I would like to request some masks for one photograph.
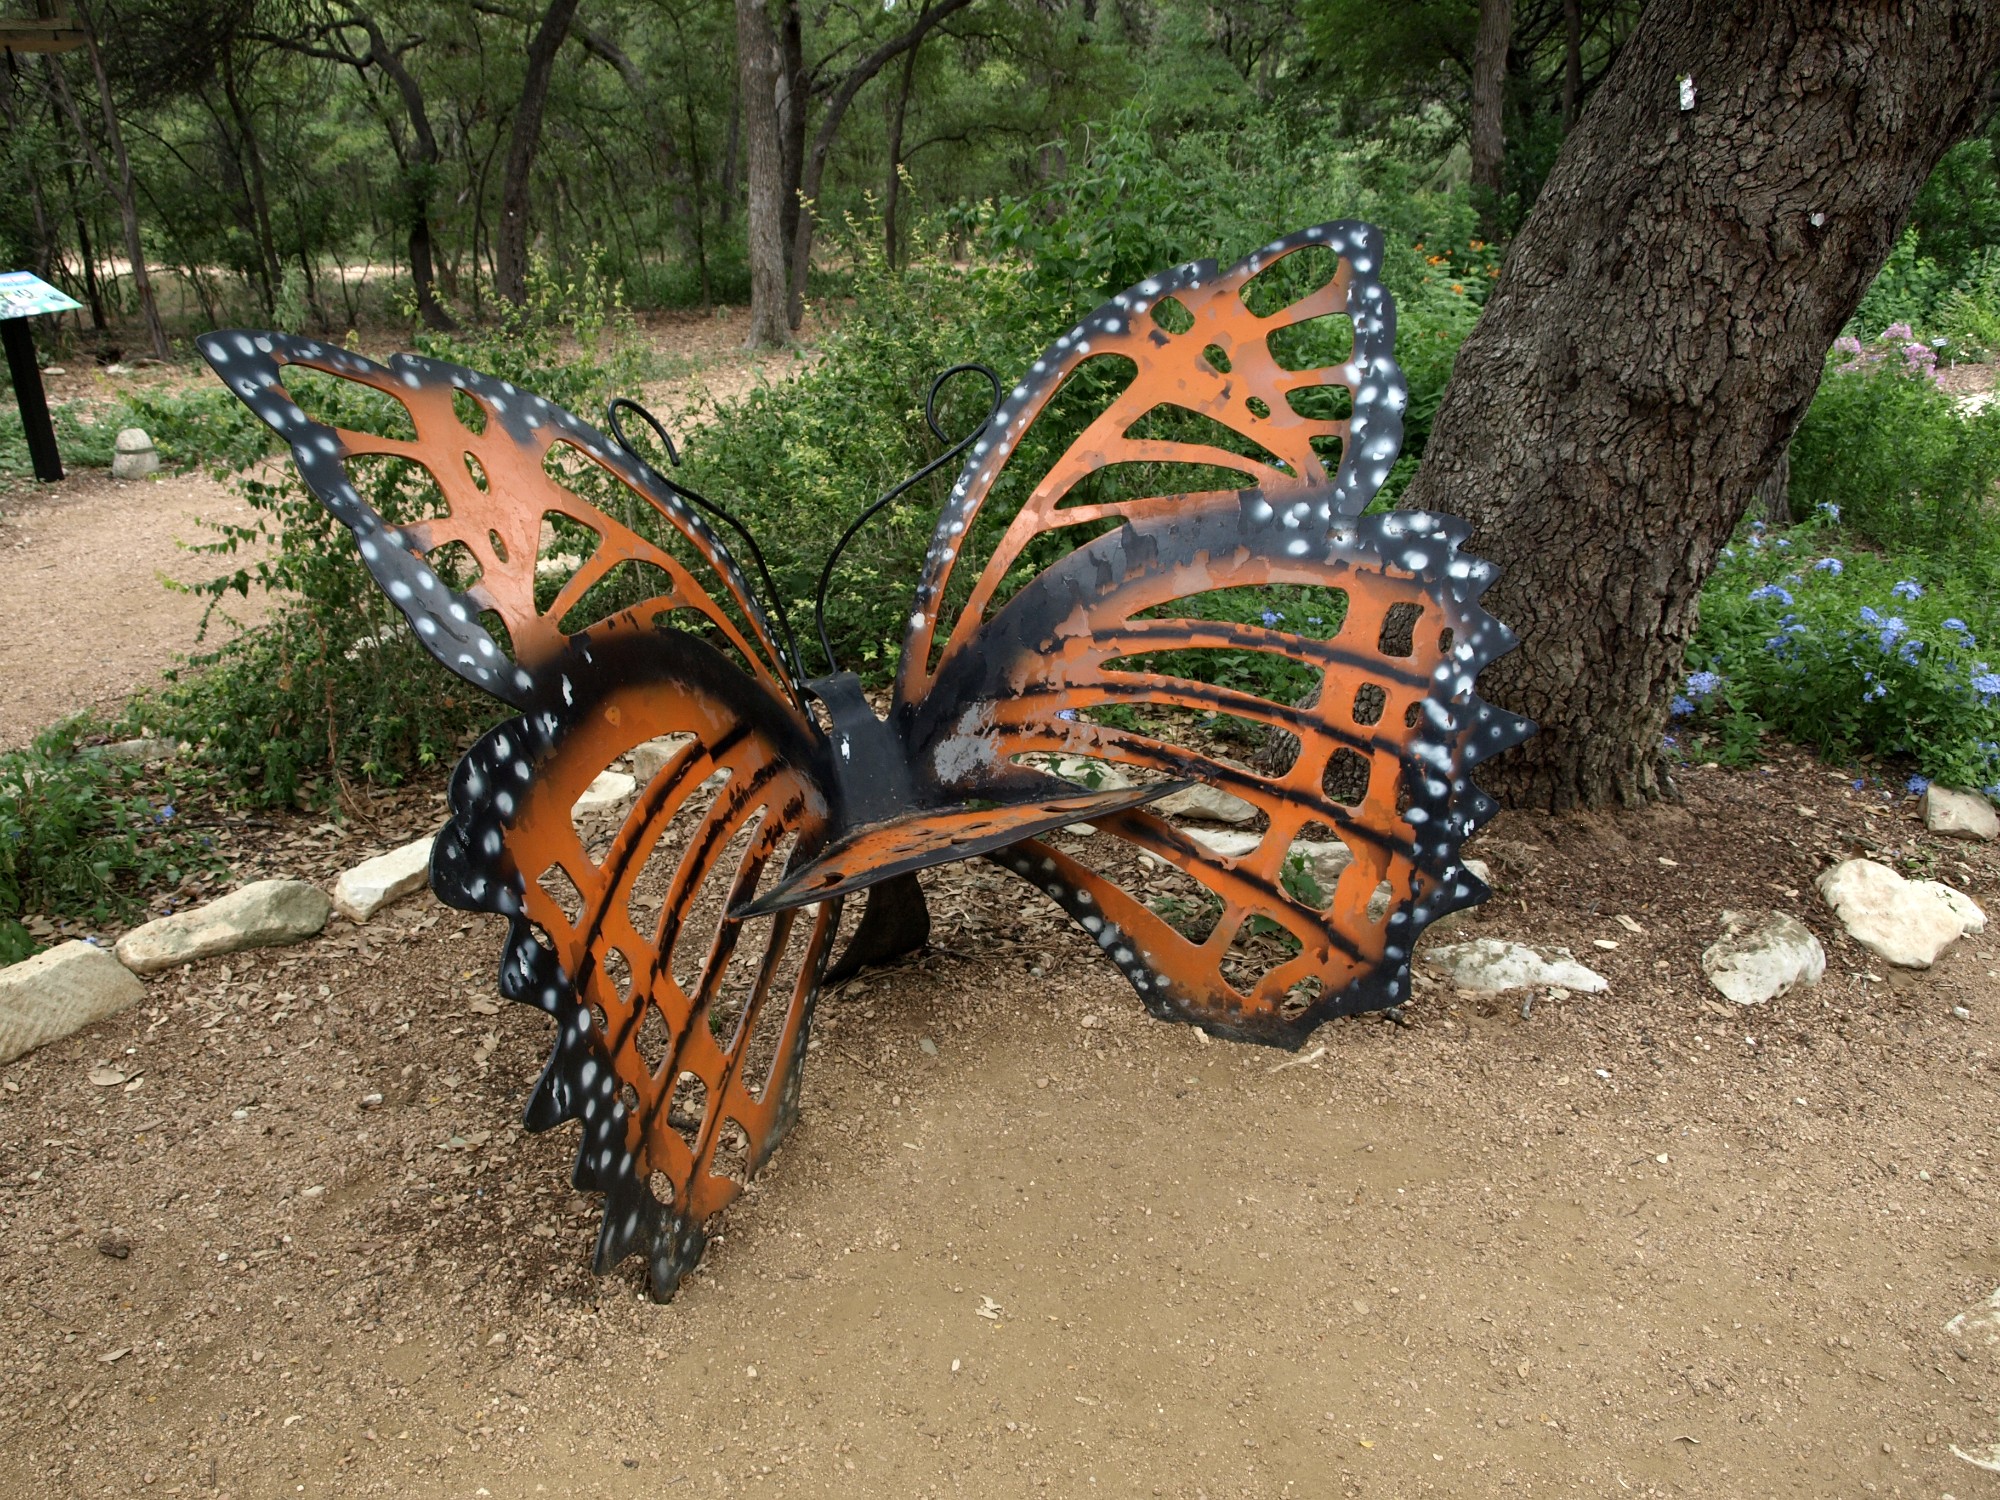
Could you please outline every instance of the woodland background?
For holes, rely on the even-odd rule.
[[[215,325],[273,325],[384,349],[413,347],[512,377],[583,413],[678,365],[648,315],[754,301],[752,339],[802,345],[797,372],[724,409],[664,413],[687,450],[682,478],[738,508],[765,542],[780,591],[799,614],[829,544],[860,507],[942,450],[922,416],[931,377],[961,359],[1018,369],[1079,311],[1166,263],[1243,251],[1321,218],[1361,217],[1383,225],[1413,403],[1391,503],[1419,464],[1456,355],[1552,165],[1639,21],[1642,5],[1588,0],[1243,3],[939,0],[860,6],[744,3],[350,4],[343,0],[96,0],[76,8],[100,45],[55,57],[11,56],[0,72],[0,259],[64,286],[85,310],[38,326],[45,359],[186,364],[189,380],[56,409],[67,462],[107,464],[118,427],[145,426],[170,462],[232,472],[265,519],[215,538],[217,599],[271,589],[279,605],[110,723],[68,723],[0,759],[0,913],[109,911],[204,858],[159,810],[191,795],[328,806],[444,762],[495,709],[447,686],[346,556],[346,542],[289,479],[247,467],[270,450],[261,427],[192,362],[191,336]],[[2000,407],[1985,400],[2000,335],[2000,170],[1990,109],[1982,128],[1946,151],[1844,337],[1775,482],[1741,495],[1743,527],[1706,588],[1681,687],[1656,704],[1660,763],[1753,761],[1774,733],[1804,742],[1893,796],[1935,777],[2000,793]],[[947,477],[910,494],[849,557],[830,622],[843,655],[878,677],[892,664],[904,600]],[[176,793],[74,752],[81,742],[145,731],[197,744]],[[373,502],[392,516],[426,503],[422,475],[388,464],[366,475]],[[1275,696],[1298,688],[1249,655],[1199,667]],[[28,464],[10,401],[0,415],[0,484],[24,485]],[[774,71],[745,111],[745,38]],[[1290,601],[1246,592],[1212,606],[1253,618]],[[1081,410],[1037,424],[1051,452],[1087,419]],[[949,392],[941,416],[955,434],[979,414]],[[351,426],[370,417],[337,391],[325,397]],[[778,234],[751,234],[758,194]]]

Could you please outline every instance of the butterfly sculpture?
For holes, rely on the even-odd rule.
[[[1495,811],[1469,773],[1532,727],[1480,701],[1474,679],[1513,639],[1479,604],[1496,570],[1460,552],[1464,523],[1428,513],[1365,512],[1398,454],[1406,399],[1376,228],[1340,221],[1289,235],[1227,269],[1191,262],[1132,286],[1062,335],[997,402],[967,451],[922,565],[885,714],[877,713],[850,672],[807,678],[755,543],[743,537],[769,605],[706,518],[715,509],[666,477],[616,439],[513,384],[407,354],[381,365],[334,346],[274,333],[218,332],[199,341],[215,372],[285,440],[308,487],[354,537],[364,564],[438,661],[517,712],[476,742],[455,770],[430,878],[441,900],[508,920],[499,988],[554,1018],[554,1050],[525,1110],[528,1129],[581,1122],[575,1186],[605,1195],[596,1269],[642,1252],[665,1299],[702,1254],[708,1223],[770,1154],[794,1118],[815,1002],[828,980],[921,946],[929,926],[916,871],[977,855],[1017,874],[1071,916],[1124,975],[1150,1013],[1229,1038],[1295,1047],[1327,1017],[1395,1006],[1407,997],[1413,943],[1428,922],[1488,894],[1459,860],[1460,843]],[[982,515],[1038,418],[1087,365],[1114,393],[1042,473],[1015,477],[1013,515]],[[1321,637],[1189,607],[1215,590],[1311,585],[1343,603],[1337,631]],[[371,435],[316,421],[285,386],[288,370],[318,371],[394,398],[414,437]],[[422,465],[445,500],[441,515],[393,525],[364,501],[346,465],[371,454]],[[1218,714],[1296,737],[1290,767],[1264,775],[1160,727]],[[1196,782],[1229,792],[1255,810],[1257,831],[1226,854],[1150,807]],[[1319,681],[1298,707],[1172,668],[1205,652],[1263,653]],[[1205,922],[1173,921],[1105,871],[1135,853],[1202,896]],[[575,812],[600,775],[645,749],[647,776],[610,833]],[[1319,830],[1351,854],[1329,891],[1287,877],[1293,841]],[[1106,498],[1092,482],[1116,464],[1225,481]],[[1327,269],[1317,286],[1260,315],[1253,310],[1275,270],[1302,252]],[[553,599],[537,600],[538,564],[554,529],[589,542]],[[1296,331],[1317,319],[1349,330],[1344,359],[1298,369]],[[596,617],[607,579],[622,567],[652,580],[642,597]],[[593,505],[564,473],[588,473],[621,501]],[[1240,962],[1252,932],[1276,955],[1259,973]],[[1054,771],[1114,765],[1113,785]],[[1095,831],[1087,845],[1053,835],[1082,822]]]

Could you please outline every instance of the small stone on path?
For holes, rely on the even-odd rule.
[[[1798,985],[1816,985],[1825,972],[1825,953],[1817,938],[1800,921],[1786,913],[1768,911],[1760,918],[1739,911],[1722,912],[1723,935],[1703,952],[1700,964],[1712,987],[1728,999],[1742,1005],[1756,1004],[1781,996]]]
[[[1977,792],[1952,789],[1933,784],[1925,790],[1923,808],[1927,830],[1936,834],[1991,842],[2000,839],[2000,815],[1986,798]]]
[[[607,771],[598,775],[579,797],[572,808],[573,816],[582,817],[615,812],[637,792],[637,782],[633,776],[621,772]]]
[[[126,1009],[144,997],[144,986],[109,951],[83,941],[70,941],[0,970],[0,1062],[10,1061],[31,1050]]]
[[[157,919],[127,933],[116,945],[117,960],[136,973],[149,974],[207,957],[248,948],[290,944],[319,933],[332,913],[332,902],[320,888],[299,880],[268,880],[256,882],[198,908]]]
[[[1589,993],[1605,992],[1610,984],[1603,976],[1575,961],[1564,949],[1550,953],[1502,939],[1484,938],[1430,949],[1422,954],[1423,963],[1447,976],[1460,990],[1481,993],[1552,986]]]
[[[365,861],[343,872],[336,882],[332,894],[334,910],[361,923],[386,906],[428,885],[429,861],[434,840],[426,837]]]
[[[1245,800],[1219,788],[1202,783],[1198,783],[1149,805],[1148,810],[1163,815],[1236,825],[1243,825],[1255,821],[1259,809]]]
[[[1937,881],[1910,882],[1885,865],[1864,859],[1850,859],[1822,873],[1815,885],[1851,938],[1892,965],[1927,969],[1958,937],[1984,929],[1985,914],[1966,895]]]

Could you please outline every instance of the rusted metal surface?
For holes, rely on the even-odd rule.
[[[663,1297],[698,1259],[707,1223],[764,1159],[792,1120],[815,999],[826,978],[911,951],[929,932],[917,871],[980,855],[1018,873],[1069,912],[1125,975],[1151,1013],[1232,1037],[1294,1046],[1324,1019],[1405,999],[1412,943],[1428,922],[1487,894],[1458,859],[1460,843],[1495,809],[1469,780],[1472,767],[1531,731],[1475,696],[1475,674],[1512,640],[1478,604],[1494,570],[1458,551],[1466,528],[1447,517],[1364,512],[1397,456],[1405,396],[1375,229],[1342,222],[1291,235],[1231,268],[1189,264],[1133,287],[1067,333],[996,404],[969,451],[925,562],[887,715],[877,715],[847,672],[805,680],[781,610],[766,609],[701,511],[733,520],[565,411],[466,369],[402,355],[385,367],[317,342],[255,332],[207,335],[201,346],[221,377],[288,442],[310,488],[355,535],[364,562],[442,664],[520,711],[480,740],[455,772],[432,885],[451,904],[509,918],[500,988],[556,1020],[556,1046],[527,1111],[531,1128],[582,1122],[576,1185],[606,1194],[598,1268],[641,1252]],[[1119,359],[1123,385],[1000,526],[980,516],[1037,417],[1087,360]],[[1198,931],[1176,924],[1043,835],[1083,821],[1186,878],[1209,905]],[[1338,591],[1344,616],[1328,638],[1174,611],[1208,590],[1302,584]],[[1318,706],[1306,709],[1158,671],[1157,652],[1266,652],[1321,676]],[[289,365],[332,374],[395,399],[415,438],[361,434],[308,417],[283,384]],[[1290,731],[1302,744],[1290,768],[1267,776],[1169,737],[1173,713],[1221,714]],[[1232,792],[1255,808],[1262,838],[1240,858],[1219,855],[1147,806],[1197,781]],[[437,479],[446,514],[392,527],[360,498],[345,465],[364,454],[410,459]],[[573,812],[593,777],[650,741],[666,758],[610,832]],[[1271,348],[1273,334],[1318,317],[1352,321],[1352,353],[1335,366],[1288,370]],[[594,532],[594,547],[548,607],[536,608],[535,569],[550,514]],[[1245,300],[1246,285],[1311,247],[1332,267],[1321,285],[1262,317]],[[650,522],[629,527],[550,475],[555,445],[647,506]],[[1354,854],[1330,893],[1286,876],[1292,840],[1329,828]],[[572,617],[620,562],[656,569],[658,593],[579,624]],[[1222,424],[1254,451],[1131,431],[1162,407]],[[1112,465],[1137,463],[1164,480],[1136,497],[1076,502],[1077,485]],[[456,593],[429,559],[448,542],[468,548],[479,579]],[[1052,773],[1067,755],[1116,767],[1119,785],[1086,786]],[[1348,392],[1348,414],[1299,415],[1289,397],[1329,386]],[[1276,933],[1277,959],[1247,974],[1241,939]],[[1175,487],[1179,465],[1241,477],[1227,488]],[[860,891],[869,905],[836,959],[843,898]],[[1078,525],[1075,545],[1036,544]],[[1028,555],[1053,558],[1020,582]]]

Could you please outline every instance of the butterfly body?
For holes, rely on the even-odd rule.
[[[777,602],[759,597],[694,496],[605,434],[529,393],[461,367],[401,355],[384,366],[310,340],[253,332],[206,335],[200,345],[231,388],[288,441],[305,482],[354,536],[363,562],[437,660],[517,711],[475,743],[454,773],[431,874],[440,899],[507,919],[500,990],[551,1015],[557,1040],[525,1114],[530,1128],[580,1123],[576,1186],[606,1195],[597,1266],[642,1253],[663,1297],[699,1258],[710,1218],[738,1192],[795,1119],[813,1012],[825,983],[922,945],[930,928],[918,872],[981,856],[1045,894],[1125,977],[1150,1013],[1225,1037],[1295,1047],[1326,1018],[1402,1003],[1422,928],[1487,894],[1459,859],[1460,844],[1495,810],[1469,773],[1532,728],[1477,698],[1474,678],[1513,638],[1478,605],[1494,570],[1460,551],[1468,528],[1446,516],[1366,510],[1395,457],[1405,403],[1377,230],[1338,222],[1288,235],[1228,268],[1193,262],[1137,284],[1070,329],[993,406],[945,502],[915,590],[890,697],[879,712],[849,672],[805,677]],[[1008,513],[985,514],[1057,395],[1089,375],[1109,394]],[[416,432],[363,432],[307,414],[284,381],[297,365],[391,398]],[[371,456],[417,465],[442,493],[440,513],[393,525],[360,494],[349,469]],[[1230,795],[1250,827],[1227,846],[1159,811],[1196,783]],[[1186,728],[1200,721],[1294,737],[1299,753],[1278,772],[1257,771]],[[1328,599],[1310,630],[1240,604],[1276,591]],[[1329,267],[1316,286],[1273,297],[1267,275],[1302,254]],[[591,536],[550,600],[537,558],[578,532]],[[591,796],[604,770],[642,771],[630,804],[605,811]],[[609,595],[617,570],[643,570],[651,593]],[[1338,863],[1303,869],[1302,848],[1339,850]],[[1189,665],[1263,662],[1248,679]],[[1274,696],[1271,680],[1313,683],[1310,697]]]

